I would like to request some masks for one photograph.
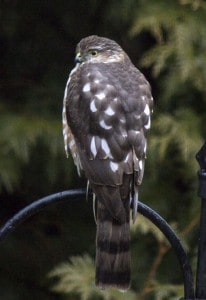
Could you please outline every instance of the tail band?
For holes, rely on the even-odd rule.
[[[127,241],[119,241],[118,243],[109,241],[107,240],[105,241],[99,240],[97,242],[97,246],[98,248],[101,252],[105,252],[111,254],[116,254],[125,252],[129,252],[130,248],[129,242]]]

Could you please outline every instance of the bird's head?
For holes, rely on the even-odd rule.
[[[118,62],[124,60],[127,55],[117,43],[107,38],[96,36],[97,35],[93,35],[82,39],[78,44],[76,48],[76,56],[75,61],[78,63],[84,63],[88,62],[93,63],[105,63]]]

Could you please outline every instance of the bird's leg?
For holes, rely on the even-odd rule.
[[[136,185],[135,184],[134,175],[133,173],[131,185],[130,201],[130,205],[132,209],[132,217],[133,223],[135,222],[137,214],[138,202],[138,189]]]

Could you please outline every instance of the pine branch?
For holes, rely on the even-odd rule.
[[[159,242],[158,248],[158,252],[154,260],[149,272],[146,281],[145,279],[145,284],[140,294],[140,296],[142,300],[146,299],[147,295],[153,291],[154,290],[153,283],[154,282],[157,271],[161,263],[163,258],[168,251],[170,250],[171,246],[161,242]]]
[[[199,224],[200,218],[200,213],[198,212],[194,217],[189,224],[187,224],[179,234],[179,235],[183,237],[188,234]]]

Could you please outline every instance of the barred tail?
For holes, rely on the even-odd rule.
[[[130,284],[130,239],[129,216],[129,207],[125,211],[127,215],[125,219],[120,221],[121,220],[114,219],[102,203],[98,203],[97,212],[97,225],[96,248],[96,285],[102,289],[110,287],[114,287],[120,290],[125,290],[129,288]]]

